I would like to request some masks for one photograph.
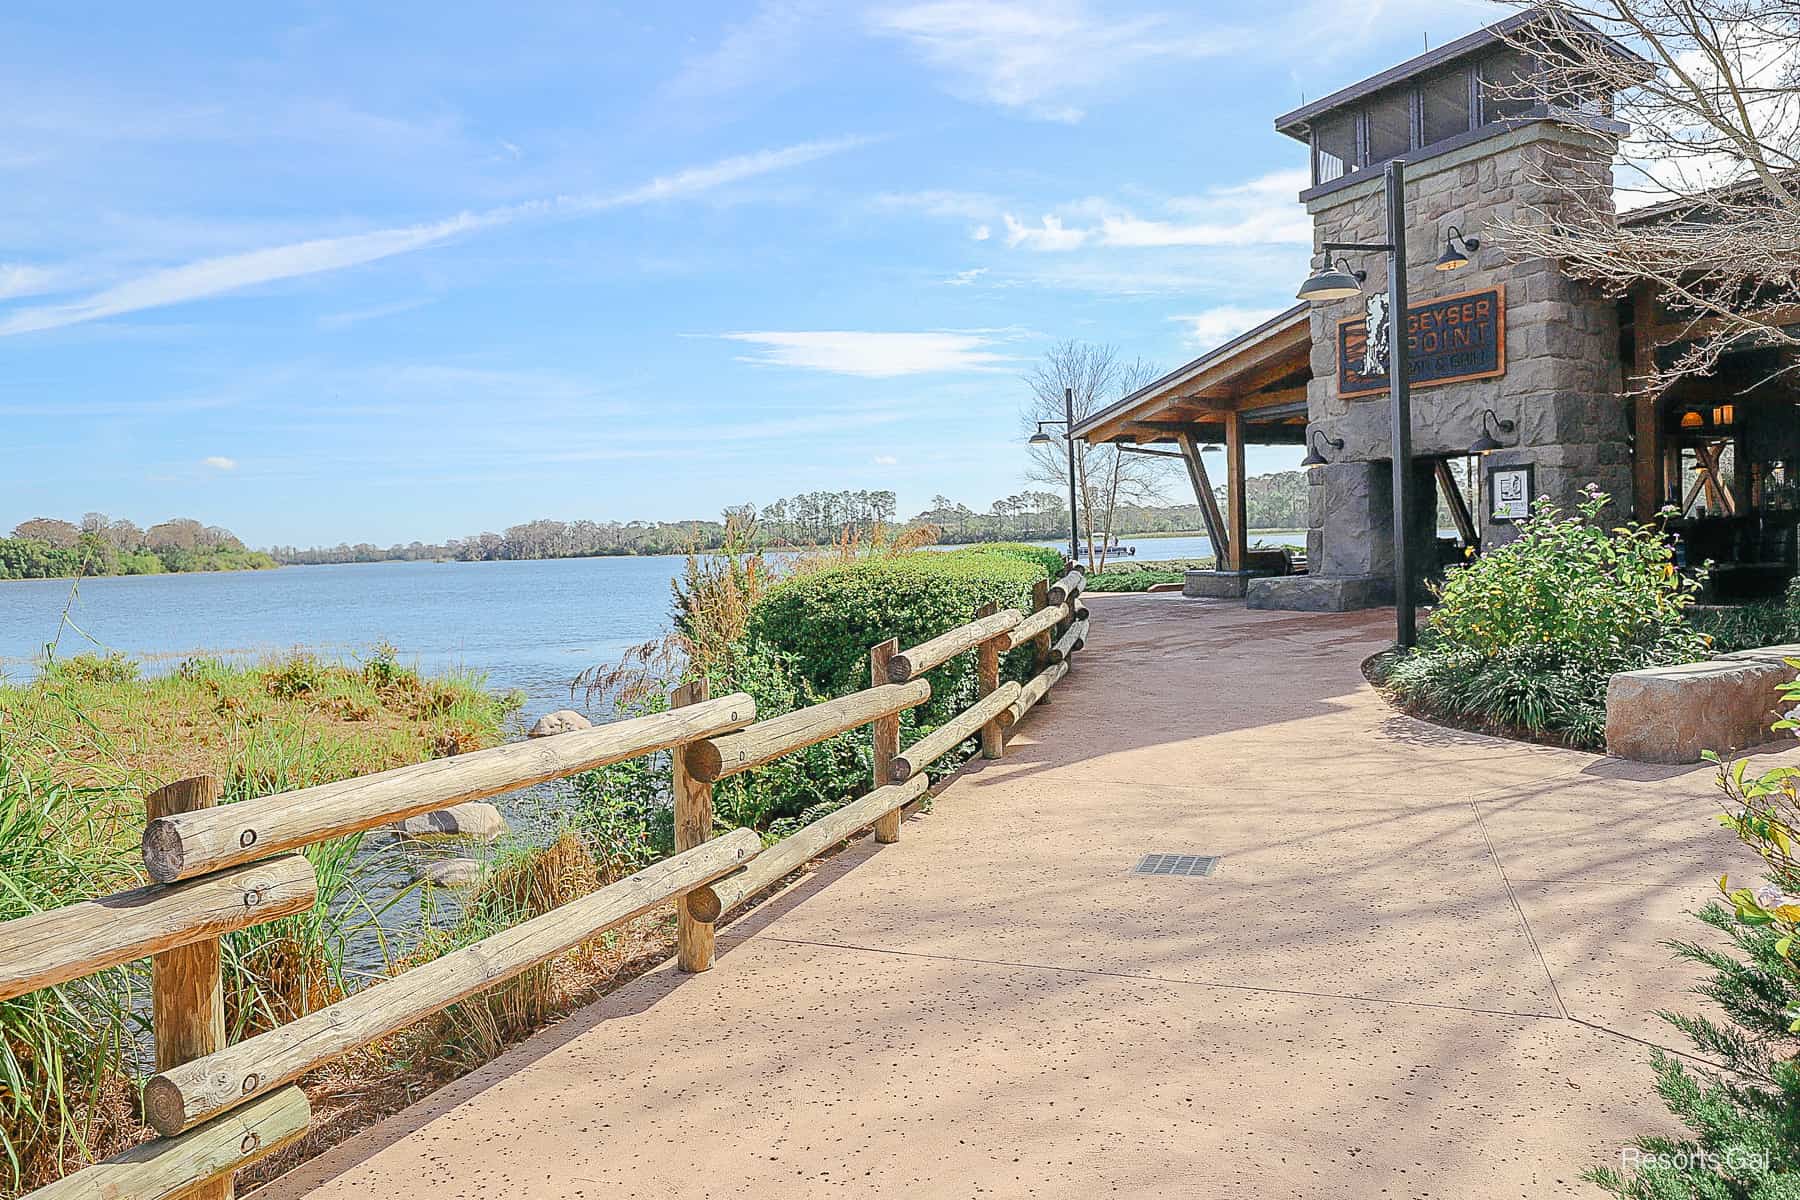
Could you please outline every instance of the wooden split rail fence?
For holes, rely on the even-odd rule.
[[[703,685],[680,688],[666,712],[221,806],[220,784],[212,776],[180,781],[149,796],[142,852],[150,886],[0,923],[0,1001],[150,956],[157,1072],[144,1087],[144,1116],[159,1138],[42,1187],[24,1200],[160,1200],[165,1197],[229,1198],[234,1172],[301,1138],[311,1122],[310,1103],[294,1081],[333,1059],[502,982],[663,904],[676,903],[680,968],[696,973],[712,966],[715,924],[724,914],[843,840],[872,825],[878,842],[898,840],[903,809],[927,794],[927,767],[976,735],[984,758],[999,757],[1006,733],[1066,674],[1089,629],[1080,570],[1072,568],[1058,580],[1037,585],[1033,611],[983,609],[968,623],[906,650],[891,640],[870,650],[870,688],[761,722],[747,694],[709,698]],[[317,874],[300,850],[311,844],[664,750],[672,752],[676,854],[620,881],[235,1044],[225,1044],[220,936],[310,909],[317,897]],[[871,792],[771,846],[745,828],[714,836],[713,784],[864,724],[872,728],[874,776]],[[927,671],[973,650],[981,699],[942,727],[903,748],[899,715],[931,697]],[[999,682],[1001,656],[1026,645],[1035,646],[1035,673],[1025,684]]]

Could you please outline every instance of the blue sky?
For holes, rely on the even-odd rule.
[[[1168,370],[1291,302],[1310,238],[1297,193],[1305,152],[1272,131],[1273,116],[1502,15],[1472,0],[1133,5],[1019,2],[464,5],[432,4],[8,4],[0,17],[0,362],[0,530],[33,515],[192,516],[231,527],[252,544],[443,539],[539,516],[672,519],[817,488],[893,488],[907,514],[941,492],[977,507],[1026,485],[1018,427],[1023,372],[1057,338],[1101,340]],[[1253,471],[1292,466],[1298,451],[1253,454]]]

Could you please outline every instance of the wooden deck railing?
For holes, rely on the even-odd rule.
[[[879,843],[898,840],[903,808],[927,794],[927,767],[978,734],[984,758],[999,757],[1006,733],[1065,675],[1089,628],[1078,568],[1037,586],[1033,611],[983,609],[968,623],[908,649],[891,640],[870,650],[870,688],[760,722],[748,694],[708,698],[703,683],[680,688],[663,713],[222,806],[217,780],[184,780],[149,796],[142,849],[151,885],[0,924],[0,1001],[151,955],[157,1072],[144,1087],[145,1120],[161,1137],[39,1189],[24,1200],[229,1198],[233,1173],[300,1138],[311,1123],[310,1103],[293,1081],[333,1059],[504,981],[664,903],[677,906],[679,966],[692,973],[712,967],[715,923],[726,913],[829,848],[871,825]],[[672,751],[676,851],[671,857],[560,907],[382,981],[274,1029],[225,1045],[219,936],[305,910],[317,900],[317,874],[299,849],[314,843],[663,750]],[[872,729],[874,775],[869,793],[765,849],[755,832],[742,828],[714,837],[713,783],[865,724]],[[926,671],[970,650],[976,653],[980,701],[910,746],[901,747],[899,715],[931,697]],[[1028,644],[1035,647],[1035,672],[1025,684],[999,681],[1001,655]]]

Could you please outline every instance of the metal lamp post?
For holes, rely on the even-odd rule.
[[[1391,406],[1394,522],[1394,561],[1397,644],[1404,648],[1416,643],[1416,617],[1410,555],[1409,530],[1413,500],[1410,388],[1410,365],[1407,348],[1408,289],[1404,192],[1404,160],[1397,159],[1387,162],[1385,172],[1388,241],[1384,243],[1324,243],[1321,248],[1327,256],[1327,269],[1309,278],[1297,295],[1313,302],[1346,298],[1360,293],[1358,274],[1331,265],[1330,254],[1341,251],[1388,254],[1389,393]]]
[[[1049,419],[1036,421],[1037,431],[1027,440],[1030,445],[1049,445],[1056,439],[1043,431],[1045,425],[1062,425],[1065,431],[1063,435],[1067,451],[1067,471],[1069,494],[1071,564],[1078,563],[1080,558],[1076,478],[1076,459],[1073,432],[1073,387],[1065,387],[1065,416],[1064,420]]]

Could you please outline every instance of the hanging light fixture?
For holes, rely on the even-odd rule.
[[[1464,237],[1459,227],[1452,225],[1446,237],[1445,249],[1435,264],[1435,269],[1439,271],[1449,271],[1459,269],[1469,264],[1471,253],[1479,249],[1481,242],[1477,239]]]
[[[1488,408],[1482,415],[1480,435],[1469,449],[1469,454],[1486,455],[1506,447],[1494,435],[1502,433],[1510,434],[1516,430],[1515,421],[1500,419],[1496,411]]]
[[[1319,449],[1319,443],[1322,441],[1333,450],[1342,450],[1346,444],[1343,439],[1327,437],[1321,430],[1314,428],[1309,433],[1309,452],[1302,460],[1300,465],[1309,471],[1328,465],[1329,461]]]
[[[1319,302],[1353,297],[1361,294],[1361,284],[1368,278],[1365,271],[1350,269],[1346,261],[1340,257],[1334,266],[1328,256],[1326,268],[1308,277],[1296,295],[1299,299],[1314,302]]]
[[[1733,403],[1728,402],[1713,407],[1712,413],[1713,425],[1721,427],[1728,427],[1735,424],[1735,407]]]
[[[1704,429],[1705,419],[1700,411],[1696,409],[1689,409],[1683,413],[1679,421],[1679,427],[1683,429]]]

